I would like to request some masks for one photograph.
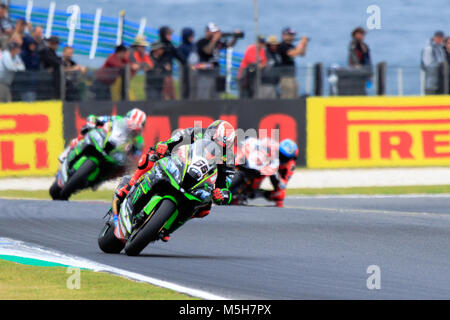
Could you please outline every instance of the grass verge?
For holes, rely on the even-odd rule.
[[[72,283],[70,278],[74,273],[67,273],[67,268],[63,267],[39,267],[19,264],[14,262],[0,260],[0,300],[14,300],[18,299],[31,300],[126,300],[130,299],[137,300],[177,300],[196,299],[167,289],[150,285],[146,283],[133,281],[122,277],[105,273],[86,270],[80,270],[80,289],[68,289],[67,282]]]
[[[288,195],[348,195],[354,194],[377,195],[416,194],[450,194],[450,185],[436,185],[434,186],[398,186],[376,187],[361,187],[339,188],[310,188],[288,189],[287,192]],[[43,190],[31,191],[27,190],[23,191],[17,190],[4,190],[0,192],[0,197],[6,198],[29,199],[51,199],[47,190]],[[114,190],[99,190],[94,192],[90,190],[86,190],[74,195],[70,200],[76,200],[95,201],[93,200],[111,201]]]
[[[353,194],[376,195],[416,194],[443,194],[450,193],[450,185],[436,185],[434,186],[387,186],[365,187],[330,188],[314,188],[292,189],[287,190],[287,195],[346,195]]]

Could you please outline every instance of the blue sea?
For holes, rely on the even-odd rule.
[[[297,58],[297,65],[303,67],[310,63],[323,62],[325,66],[336,64],[343,66],[347,64],[347,54],[351,30],[360,25],[367,29],[366,22],[369,17],[366,9],[373,4],[380,8],[380,29],[369,30],[365,40],[371,49],[373,62],[388,61],[390,79],[394,79],[399,66],[403,67],[403,77],[418,77],[421,50],[436,30],[441,30],[450,35],[450,0],[287,0],[258,0],[259,33],[267,36],[273,34],[280,36],[282,27],[289,26],[295,29],[299,36],[305,35],[311,38],[306,56]],[[127,19],[138,22],[142,17],[146,17],[148,26],[157,28],[163,25],[169,25],[178,33],[186,26],[192,27],[196,32],[197,37],[202,37],[206,23],[213,21],[224,31],[231,31],[235,29],[245,30],[245,38],[237,43],[236,50],[243,52],[248,45],[254,41],[254,0],[146,0],[123,1],[115,0],[57,0],[56,10],[65,10],[69,5],[78,4],[84,13],[95,13],[96,8],[102,8],[104,15],[116,17],[121,9],[125,9]],[[34,6],[48,7],[50,0],[34,0]],[[18,1],[12,0],[12,3],[26,5],[26,0]]]

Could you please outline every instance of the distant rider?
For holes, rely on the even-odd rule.
[[[283,203],[286,195],[286,190],[288,182],[292,176],[295,170],[296,166],[296,160],[298,156],[299,150],[297,144],[293,141],[289,139],[286,139],[280,142],[279,149],[279,158],[280,162],[278,170],[275,175],[270,176],[270,180],[274,188],[274,191],[267,191],[263,194],[268,200],[275,201],[277,207],[283,207]]]
[[[119,116],[101,116],[89,115],[87,118],[87,122],[82,128],[78,136],[71,141],[69,145],[59,158],[62,163],[68,154],[85,136],[91,129],[102,128],[107,132],[111,131],[114,125],[120,121],[125,121],[127,125],[129,137],[133,142],[132,148],[128,153],[138,158],[141,154],[144,145],[144,141],[142,135],[146,120],[146,113],[136,107],[127,113],[125,117]]]
[[[225,120],[216,120],[206,129],[197,127],[184,129],[179,131],[168,140],[163,142],[159,142],[155,147],[151,147],[147,153],[142,155],[139,161],[138,167],[131,178],[126,182],[124,181],[117,189],[115,194],[120,204],[131,189],[145,173],[151,170],[156,161],[170,154],[174,148],[182,145],[191,144],[200,139],[207,139],[212,141],[219,145],[222,150],[222,158],[217,167],[218,171],[217,178],[215,185],[217,187],[213,190],[212,197],[213,201],[219,205],[225,205],[230,203],[231,199],[231,192],[227,189],[232,180],[234,175],[234,154],[233,149],[235,138],[235,132],[233,126]],[[209,214],[212,203],[210,202],[200,210],[194,214],[194,217],[202,218]],[[163,234],[160,239],[166,242],[170,239],[169,234]]]
[[[265,197],[267,200],[275,202],[277,207],[283,207],[283,203],[286,195],[286,188],[288,182],[295,170],[296,160],[299,151],[296,143],[289,139],[285,139],[279,144],[270,139],[261,140],[256,140],[247,144],[250,148],[254,147],[260,150],[265,150],[268,159],[271,159],[270,164],[262,168],[259,174],[253,177],[249,180],[251,192],[245,191],[245,197],[252,199],[256,197]],[[236,175],[231,188],[232,192],[236,192],[240,187],[242,183],[242,179],[245,179],[246,174],[239,170]],[[273,191],[259,189],[263,181],[268,175],[274,189]],[[238,155],[238,160],[246,156],[245,149],[241,149]],[[232,203],[238,205],[242,203],[238,196]],[[274,158],[277,153],[278,159]],[[256,150],[251,152],[256,152]]]

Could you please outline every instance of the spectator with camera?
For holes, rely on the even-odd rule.
[[[293,42],[294,42],[296,33],[293,29],[287,27],[282,30],[282,41],[277,48],[281,58],[280,72],[281,74],[280,81],[281,99],[293,99],[298,98],[298,83],[296,77],[295,57],[300,56],[304,56],[306,53],[307,46],[309,39],[303,36],[297,46],[294,46]]]
[[[62,57],[62,65],[64,69],[65,81],[65,100],[70,101],[77,101],[81,100],[80,91],[79,86],[81,77],[86,73],[86,68],[76,63],[73,59],[74,48],[67,46],[63,48]]]
[[[242,31],[237,30],[233,33],[222,33],[221,31],[214,23],[210,22],[206,27],[205,36],[197,42],[197,50],[199,58],[199,62],[196,68],[198,72],[197,93],[197,99],[219,99],[219,92],[223,90],[225,86],[225,79],[219,78],[219,55],[221,50],[232,47],[234,46],[239,38],[243,38],[244,35]]]
[[[279,92],[278,88],[280,80],[280,68],[282,64],[281,56],[279,53],[279,41],[275,35],[271,35],[267,38],[265,51],[267,59],[267,63],[264,69],[262,70],[261,83],[258,94],[259,98],[268,99],[275,99],[279,97]]]

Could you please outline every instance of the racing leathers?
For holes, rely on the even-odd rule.
[[[295,170],[296,161],[295,159],[291,159],[284,163],[280,163],[277,173],[274,175],[270,176],[270,180],[274,188],[274,191],[267,191],[263,194],[268,200],[275,201],[277,207],[283,207],[283,203],[286,195],[286,190],[287,184],[293,174]]]
[[[76,146],[79,141],[83,139],[87,132],[93,129],[99,128],[103,128],[106,132],[110,132],[117,121],[123,121],[125,117],[119,116],[102,116],[88,115],[86,124],[82,128],[80,132],[76,138],[72,139],[68,147],[64,151],[59,158],[60,162],[62,162],[70,151],[72,149]],[[132,132],[132,143],[131,150],[128,151],[130,155],[136,158],[141,156],[144,143],[142,135],[138,132]]]
[[[159,142],[155,147],[151,147],[148,152],[142,155],[138,163],[138,167],[125,186],[120,186],[116,192],[116,197],[121,201],[124,199],[131,189],[139,180],[144,174],[152,169],[155,162],[161,158],[170,155],[174,148],[184,145],[194,143],[197,139],[210,138],[205,134],[207,129],[195,127],[180,130],[168,140],[163,142]],[[231,194],[228,187],[232,180],[234,175],[234,153],[232,149],[223,148],[222,153],[222,159],[218,159],[217,170],[218,170],[217,179],[215,184],[216,188],[213,192],[212,197],[215,203],[221,205],[229,204],[231,201]],[[193,214],[193,217],[201,218],[209,214],[211,208],[212,202],[210,202]]]

